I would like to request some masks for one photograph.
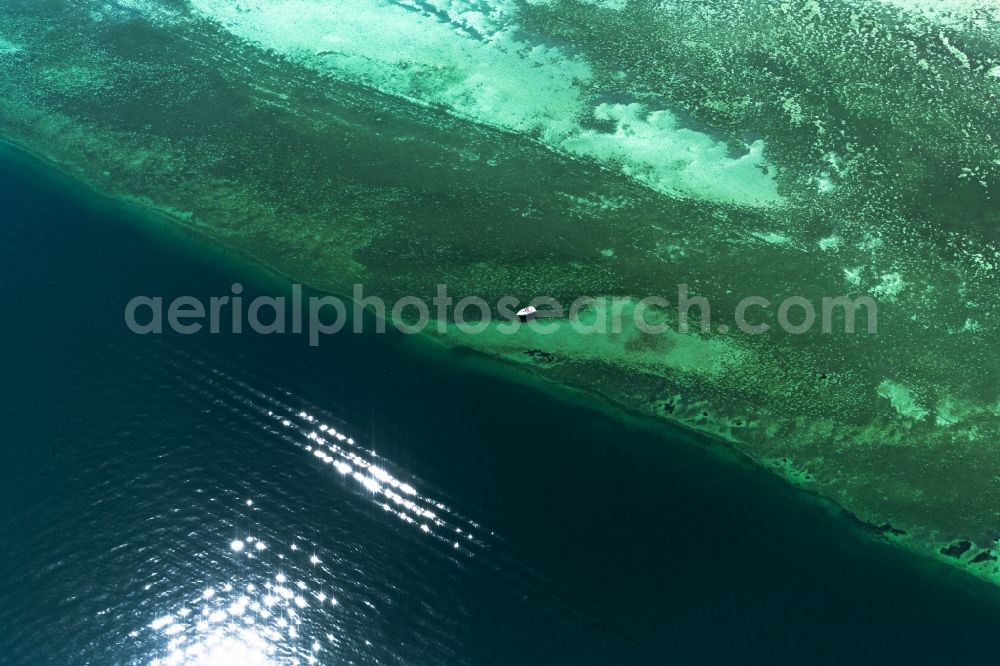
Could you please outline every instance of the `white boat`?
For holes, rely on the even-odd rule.
[[[530,321],[534,319],[537,313],[537,309],[533,306],[528,306],[517,311],[516,315],[519,321],[523,323]]]

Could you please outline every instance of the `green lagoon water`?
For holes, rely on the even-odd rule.
[[[674,308],[657,313],[672,331],[651,337],[627,323],[622,334],[543,336],[523,327],[516,335],[449,335],[438,341],[501,363],[525,380],[586,392],[595,401],[725,441],[756,463],[853,513],[907,548],[1000,583],[1000,308],[1000,205],[1000,10],[993,0],[11,0],[0,7],[0,136],[104,194],[157,211],[303,283],[341,294],[357,283],[390,302],[411,294],[430,299],[441,282],[456,299],[553,296],[567,304],[582,295],[628,299],[676,295],[680,283],[712,304],[711,330],[682,335]],[[779,303],[798,295],[820,310],[822,298],[870,296],[878,301],[878,335],[843,333],[847,310],[832,318],[831,333],[740,335],[733,329],[736,306],[747,295]],[[776,306],[759,315],[776,325]]]
[[[396,336],[339,335],[315,349],[294,336],[136,336],[123,325],[123,305],[136,294],[218,296],[239,280],[250,295],[287,293],[287,283],[129,210],[98,199],[21,156],[5,151],[0,162],[0,280],[4,295],[0,397],[0,664],[15,666],[387,664],[886,664],[992,663],[996,659],[1000,593],[956,569],[900,551],[869,536],[837,511],[803,496],[773,476],[720,451],[715,444],[663,430],[643,429],[452,362]]]

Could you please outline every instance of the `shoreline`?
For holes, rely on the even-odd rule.
[[[561,402],[580,405],[614,422],[626,422],[657,433],[668,433],[729,460],[779,478],[805,500],[818,502],[843,514],[870,538],[952,566],[994,586],[1000,583],[996,577],[974,567],[975,548],[968,547],[954,555],[956,544],[952,542],[921,541],[919,537],[895,534],[896,527],[875,519],[867,519],[847,509],[832,498],[805,486],[794,474],[769,465],[737,447],[735,442],[719,434],[685,424],[609,398],[598,391],[590,391],[554,381],[528,365],[516,362],[499,354],[492,354],[438,339],[434,333],[417,336],[401,336],[393,343],[408,348],[407,353],[439,355],[455,367],[529,387]],[[99,185],[75,174],[83,172],[4,137],[0,142],[5,152],[56,177],[73,189],[93,195],[100,202],[127,209],[130,214],[153,220],[160,228],[151,231],[178,235],[198,247],[207,238],[208,244],[244,267],[254,269],[258,278],[282,282],[297,281],[318,292],[332,294],[350,301],[348,294],[297,279],[191,221],[190,214],[160,206],[147,199],[102,190]]]

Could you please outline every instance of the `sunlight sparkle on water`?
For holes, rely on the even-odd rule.
[[[341,593],[331,567],[325,566],[314,544],[308,549],[299,546],[300,536],[284,543],[269,534],[230,534],[219,541],[217,549],[240,568],[214,572],[219,577],[200,587],[170,613],[165,608],[146,623],[146,630],[156,635],[155,650],[142,662],[149,666],[283,666],[312,664],[329,659],[322,651],[337,648],[345,638],[329,631],[341,606],[335,593]],[[333,468],[333,477],[358,500],[371,501],[424,535],[442,541],[452,553],[456,547],[469,554],[485,545],[477,536],[479,524],[461,516],[440,501],[419,492],[417,478],[406,479],[405,471],[306,411],[288,409],[282,414],[272,409],[265,413],[279,425],[285,439],[311,454],[310,461]],[[244,496],[238,500],[250,512],[260,512],[257,502]],[[135,640],[142,632],[135,630],[128,635]],[[311,633],[324,626],[323,636]],[[462,535],[461,546],[453,535]],[[365,606],[376,611],[367,600]]]
[[[160,636],[163,642],[157,655],[150,658],[147,666],[289,666],[318,663],[318,655],[323,649],[321,641],[305,634],[303,613],[325,614],[337,605],[333,597],[323,591],[323,578],[314,576],[311,581],[297,580],[293,584],[301,593],[292,592],[287,574],[279,572],[271,575],[259,570],[255,573],[245,572],[240,578],[203,589],[173,612],[155,617],[146,627]],[[229,544],[234,557],[249,558],[251,553],[243,553],[244,541],[236,540]],[[310,564],[318,563],[318,556],[309,557]],[[129,636],[136,638],[140,632],[132,632]],[[310,603],[307,596],[319,603]]]
[[[375,464],[374,460],[379,457],[375,451],[364,449],[351,438],[304,410],[291,413],[292,419],[271,411],[266,414],[280,423],[283,428],[297,430],[304,439],[298,445],[323,463],[330,465],[343,477],[354,480],[366,494],[387,512],[394,514],[405,523],[417,527],[422,533],[442,540],[454,549],[461,547],[440,532],[449,531],[462,532],[462,528],[439,516],[439,511],[466,524],[467,529],[479,527],[472,521],[465,521],[441,502],[420,494],[414,484],[401,479],[388,470],[385,463]],[[466,535],[466,543],[470,546],[476,541],[471,529]]]

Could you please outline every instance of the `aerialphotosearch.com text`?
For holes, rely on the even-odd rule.
[[[185,335],[253,332],[260,335],[305,334],[311,346],[318,346],[322,337],[346,331],[361,333],[373,326],[376,333],[384,333],[389,325],[403,334],[416,334],[429,329],[442,335],[456,330],[464,334],[478,334],[489,330],[510,335],[526,327],[543,336],[568,327],[582,334],[619,333],[631,326],[644,334],[655,335],[669,331],[725,334],[737,331],[747,335],[759,335],[774,331],[797,335],[813,332],[854,334],[860,324],[867,334],[877,334],[877,302],[869,296],[834,296],[811,300],[797,295],[775,302],[761,295],[746,296],[728,313],[727,322],[713,326],[713,308],[705,296],[690,294],[687,284],[677,284],[676,297],[579,296],[567,305],[550,296],[537,296],[527,302],[508,295],[491,302],[476,296],[467,296],[455,301],[444,284],[437,285],[436,295],[429,300],[415,296],[404,296],[389,303],[377,296],[365,294],[363,285],[355,284],[348,300],[335,295],[305,296],[302,285],[293,285],[290,297],[263,295],[245,299],[242,284],[233,283],[228,294],[210,297],[180,296],[169,299],[159,296],[138,295],[125,304],[124,315],[128,328],[137,335],[161,334],[167,331]],[[530,306],[534,314],[528,321],[517,314]]]

